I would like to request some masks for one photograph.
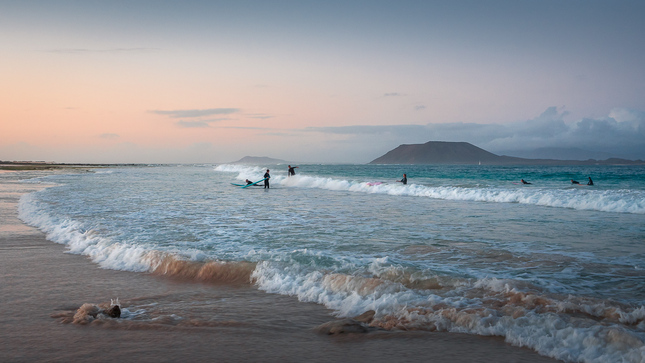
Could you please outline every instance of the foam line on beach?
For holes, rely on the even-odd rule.
[[[144,258],[149,251],[141,247],[112,241],[91,230],[86,229],[76,221],[68,219],[56,222],[42,209],[38,208],[36,193],[29,193],[21,197],[18,209],[19,218],[25,223],[36,227],[46,234],[47,239],[66,246],[71,253],[89,256],[93,262],[104,268],[139,272],[148,271],[151,267],[151,260]]]
[[[290,178],[280,174],[271,177],[271,184],[297,188],[313,188],[337,191],[344,191],[401,196],[424,197],[447,200],[498,203],[514,203],[581,210],[624,213],[645,214],[645,192],[637,190],[588,190],[565,188],[556,189],[536,187],[532,188],[512,187],[505,188],[493,187],[433,186],[416,184],[402,185],[398,183],[385,183],[377,184],[368,181],[337,179],[339,178],[299,175]],[[237,173],[236,180],[257,180],[261,179],[265,169],[257,166],[236,165],[224,164],[216,167],[215,171]]]
[[[101,235],[93,230],[87,229],[78,222],[68,219],[57,222],[43,210],[39,209],[36,194],[23,194],[19,207],[19,218],[28,224],[36,227],[45,233],[48,240],[67,246],[70,253],[88,256],[94,262],[103,268],[136,272],[150,272],[154,274],[197,281],[217,283],[239,283],[248,284],[255,264],[248,262],[199,261],[204,257],[199,255],[181,257],[173,253],[114,241]]]
[[[641,362],[645,357],[644,343],[645,339],[645,307],[633,308],[617,305],[609,306],[606,300],[584,299],[570,297],[562,299],[546,296],[537,291],[526,289],[512,280],[501,280],[490,278],[454,281],[452,285],[434,286],[443,289],[443,293],[435,293],[431,290],[410,289],[401,283],[374,276],[360,276],[318,271],[300,272],[292,265],[288,267],[266,261],[259,264],[253,273],[253,278],[261,289],[268,292],[296,296],[302,301],[319,303],[335,311],[339,317],[351,317],[368,310],[376,310],[376,317],[370,325],[386,329],[442,331],[490,336],[500,336],[513,345],[531,348],[546,356],[567,361],[612,361]],[[596,324],[599,319],[603,324]]]
[[[22,195],[19,205],[19,216],[25,222],[42,230],[50,240],[66,245],[70,252],[88,256],[103,268],[151,273],[194,281],[233,283],[254,283],[262,290],[272,293],[295,296],[301,301],[319,303],[331,309],[340,317],[355,316],[367,310],[376,310],[373,326],[388,329],[442,331],[501,336],[514,345],[529,347],[544,355],[568,361],[614,361],[641,362],[645,356],[645,307],[600,297],[561,295],[550,286],[539,286],[539,281],[514,279],[508,268],[494,278],[487,276],[489,270],[462,274],[431,266],[413,267],[395,257],[364,253],[359,256],[344,253],[327,255],[323,252],[294,245],[287,248],[259,246],[242,251],[231,237],[227,247],[237,252],[227,259],[247,261],[213,261],[223,256],[221,246],[211,252],[200,251],[187,244],[181,247],[151,238],[145,242],[125,229],[118,240],[118,227],[107,230],[101,219],[104,215],[101,210],[82,223],[84,213],[89,213],[89,203],[80,208],[73,203],[78,220],[51,206],[72,201],[67,193],[56,199],[46,199],[47,191]],[[276,173],[275,182],[286,187],[317,188],[352,192],[389,194],[393,190],[410,193],[424,186],[372,185],[360,181],[299,175],[291,178]],[[460,248],[462,255],[448,253],[469,263],[487,246],[479,248]],[[406,252],[413,255],[428,251],[435,254],[439,249],[435,246],[409,247]],[[135,220],[125,219],[146,230],[157,230],[160,226],[152,224],[137,225]],[[263,172],[263,168],[240,168],[233,173]],[[570,268],[560,273],[572,275]],[[526,194],[538,188],[527,188]],[[562,265],[570,267],[566,258]],[[183,219],[176,226],[187,223]],[[569,289],[566,294],[578,291]]]

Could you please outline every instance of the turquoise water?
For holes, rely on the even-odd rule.
[[[421,329],[504,336],[511,344],[527,346],[545,355],[572,361],[642,361],[645,353],[645,168],[616,166],[564,167],[324,165],[299,165],[296,177],[286,177],[286,165],[255,166],[233,165],[177,165],[105,169],[90,173],[51,176],[29,181],[52,184],[49,188],[22,197],[19,217],[46,232],[50,240],[67,245],[71,252],[87,255],[102,267],[140,272],[159,270],[165,257],[200,265],[215,262],[225,269],[251,264],[248,281],[266,292],[291,295],[327,306],[341,316],[354,316],[371,309],[377,312],[374,325],[388,329]],[[247,179],[260,180],[268,166],[271,170],[271,189],[256,187],[242,189],[231,185]],[[405,173],[408,177],[408,186],[395,182]],[[584,185],[590,175],[596,185]],[[583,185],[572,185],[570,179],[579,180]],[[520,178],[529,181],[530,185],[519,184]]]

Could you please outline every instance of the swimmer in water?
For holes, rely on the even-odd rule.
[[[398,182],[404,183],[402,184],[405,185],[407,184],[407,175],[405,174],[403,174],[403,178],[402,179],[397,181]]]

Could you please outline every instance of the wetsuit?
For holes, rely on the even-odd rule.
[[[594,185],[592,180],[589,176],[589,182],[586,184],[591,186]]]
[[[288,170],[288,174],[291,176],[295,176],[295,167],[289,167]]]
[[[264,182],[264,188],[270,188],[269,183],[270,176],[268,171],[267,173],[264,174],[264,178],[266,178],[266,180]]]
[[[403,177],[403,179],[401,179],[402,184],[406,185],[407,183],[407,177]]]

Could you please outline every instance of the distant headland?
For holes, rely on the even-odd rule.
[[[102,164],[80,163],[62,163],[39,161],[0,161],[0,170],[11,171],[49,170],[58,169],[87,169],[111,167],[136,166],[144,165],[142,164]]]
[[[506,156],[499,156],[466,142],[430,141],[424,144],[403,144],[372,161],[368,164],[474,164],[497,165],[645,165],[645,161],[640,160],[636,161],[616,158],[612,158],[604,160],[564,160],[542,159],[530,159]]]
[[[288,162],[284,160],[267,157],[246,156],[235,162],[231,162],[231,164],[263,164],[268,165],[283,164],[287,164]]]

